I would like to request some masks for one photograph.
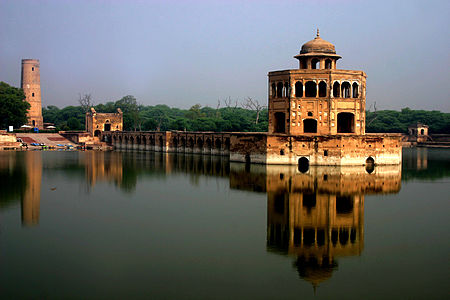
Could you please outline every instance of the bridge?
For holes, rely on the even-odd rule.
[[[230,152],[230,140],[232,133],[228,132],[195,132],[173,131],[132,132],[119,131],[101,132],[101,141],[108,143],[118,149],[158,151],[163,152],[192,153],[229,156]]]

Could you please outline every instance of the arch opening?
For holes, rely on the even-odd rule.
[[[370,174],[373,173],[373,172],[375,168],[375,161],[373,157],[369,157],[367,158],[365,164],[366,162],[365,168],[366,172]]]
[[[358,85],[355,81],[352,85],[352,97],[354,98],[358,98],[359,96],[358,89]]]
[[[309,162],[308,158],[304,157],[300,157],[298,161],[298,170],[302,173],[306,173],[309,169]]]
[[[343,82],[341,86],[341,94],[343,98],[350,98],[350,83],[348,82]]]
[[[316,97],[317,95],[317,86],[315,82],[313,81],[307,81],[305,85],[305,97]]]
[[[283,97],[289,97],[290,95],[290,88],[288,83],[286,82],[284,85],[283,93]]]
[[[339,98],[340,96],[340,83],[338,82],[334,82],[333,87],[333,97]]]
[[[327,93],[327,84],[323,81],[322,80],[319,84],[319,97],[326,97]]]
[[[281,82],[280,81],[277,85],[276,91],[277,97],[278,98],[282,98],[283,96],[283,83]]]
[[[332,63],[330,59],[326,59],[325,62],[325,69],[331,69]]]
[[[317,120],[313,119],[304,119],[303,122],[303,127],[304,133],[317,133]]]
[[[318,59],[315,58],[311,60],[311,69],[320,69],[320,63]]]
[[[285,126],[286,120],[285,113],[283,112],[275,112],[274,115],[274,132],[277,133],[285,133]]]
[[[295,97],[303,97],[303,86],[302,82],[298,81],[297,83],[296,81],[295,88]]]
[[[272,88],[271,93],[273,98],[277,97],[276,96],[276,87],[275,83],[272,83],[271,88]]]
[[[94,136],[99,137],[101,135],[101,131],[99,130],[95,130],[94,132]]]
[[[337,132],[340,133],[354,133],[354,113],[343,112],[342,113],[338,113],[337,118]]]

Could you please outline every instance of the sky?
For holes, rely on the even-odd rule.
[[[287,0],[269,1],[215,1],[175,0],[143,1],[131,0],[77,1],[73,0],[43,1],[0,0],[0,81],[20,87],[21,58],[40,59],[42,106],[54,105],[61,107],[78,104],[79,94],[91,94],[95,104],[116,101],[127,95],[134,95],[142,105],[166,104],[172,107],[188,108],[195,104],[214,107],[228,98],[241,101],[248,96],[267,104],[267,72],[272,71],[298,68],[298,61],[292,57],[300,52],[301,45],[314,38],[318,27],[322,38],[334,44],[338,55],[343,56],[336,66],[340,69],[363,70],[367,75],[367,89],[366,108],[373,107],[375,102],[378,110],[403,108],[450,111],[450,17],[450,1],[399,1],[391,0],[363,1],[341,0],[291,1]]]

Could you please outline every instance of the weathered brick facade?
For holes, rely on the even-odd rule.
[[[86,113],[86,131],[90,133],[93,136],[100,136],[102,132],[119,131],[123,131],[123,114],[121,110],[117,108],[117,113],[97,113],[94,108],[90,108],[92,109]]]

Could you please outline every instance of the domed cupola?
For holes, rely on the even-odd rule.
[[[336,61],[342,57],[336,54],[335,46],[331,43],[325,40],[320,37],[319,31],[317,28],[317,36],[312,40],[302,45],[299,55],[294,56],[294,58],[298,59],[300,63],[300,69],[336,69]]]

